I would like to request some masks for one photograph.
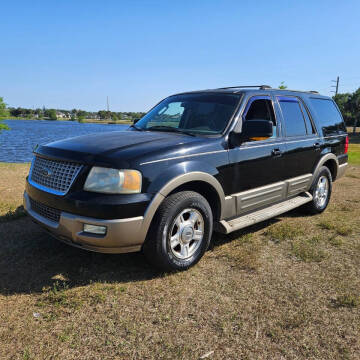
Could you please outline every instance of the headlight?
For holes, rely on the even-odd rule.
[[[141,193],[142,178],[141,173],[136,170],[121,170],[108,168],[98,167],[93,167],[90,172],[87,178],[84,186],[84,190],[94,192],[104,193],[119,194]]]

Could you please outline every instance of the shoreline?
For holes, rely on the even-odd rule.
[[[133,121],[127,120],[109,120],[89,119],[85,119],[81,121],[76,120],[64,119],[50,120],[52,119],[36,119],[9,117],[4,118],[0,117],[0,121],[13,120],[18,120],[31,121],[35,120],[40,121],[49,121],[58,122],[56,121],[69,122],[85,123],[100,124],[115,124],[130,125],[134,122]]]

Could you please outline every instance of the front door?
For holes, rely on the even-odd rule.
[[[273,136],[265,140],[254,140],[243,143],[238,147],[229,150],[229,158],[231,167],[233,196],[237,199],[236,201],[237,215],[249,211],[280,201],[284,198],[284,184],[283,182],[286,178],[284,166],[283,153],[285,150],[285,145],[281,135],[281,127],[278,118],[275,114],[272,99],[270,95],[264,95],[260,96],[254,96],[249,98],[243,112],[242,121],[249,121],[259,119],[273,121]]]

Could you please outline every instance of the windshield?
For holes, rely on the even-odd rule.
[[[144,130],[159,131],[169,131],[199,134],[219,134],[223,132],[228,123],[235,111],[240,99],[240,95],[228,94],[185,94],[172,96],[164,100],[156,106],[140,120],[136,123],[136,127]]]

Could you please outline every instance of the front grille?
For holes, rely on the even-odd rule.
[[[60,212],[60,210],[49,207],[30,198],[30,200],[31,210],[32,210],[41,216],[54,222],[58,223],[60,219],[61,210]]]
[[[29,181],[35,186],[46,191],[60,195],[64,195],[69,189],[82,167],[82,165],[76,163],[56,160],[51,160],[35,156],[32,165]]]

